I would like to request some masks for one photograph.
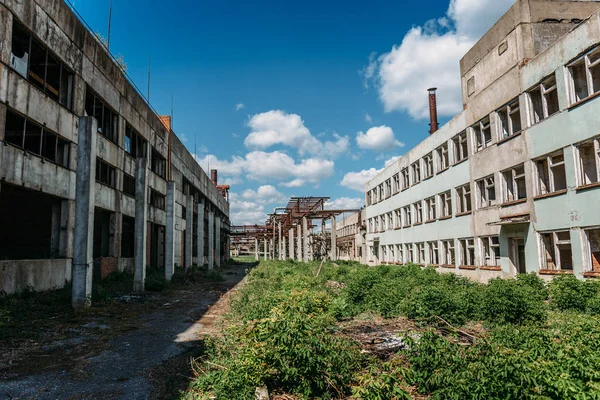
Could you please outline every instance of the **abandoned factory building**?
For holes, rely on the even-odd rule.
[[[430,92],[432,134],[366,184],[367,263],[412,263],[432,266],[483,281],[496,277],[507,277],[524,272],[533,272],[546,277],[558,274],[574,274],[579,277],[600,276],[600,12],[600,3],[592,1],[563,1],[519,0],[460,61],[464,110],[438,130],[434,88]]]
[[[195,264],[219,265],[228,255],[229,212],[227,186],[218,186],[216,170],[211,180],[172,131],[170,118],[158,116],[133,86],[103,45],[62,0],[0,0],[0,292],[13,293],[30,287],[40,290],[62,287],[77,273],[81,279],[75,283],[81,299],[89,296],[92,279],[101,279],[113,271],[128,269],[135,271],[135,287],[142,291],[146,267],[164,269],[168,280],[176,264],[188,267]]]

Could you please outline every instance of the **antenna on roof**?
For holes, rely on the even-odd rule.
[[[112,11],[112,4],[113,2],[114,1],[110,0],[109,15],[108,20],[108,24],[107,43],[107,50],[110,51],[110,47],[111,29]]]

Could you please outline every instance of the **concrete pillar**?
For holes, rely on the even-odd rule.
[[[211,210],[209,210],[208,215],[208,269],[210,270],[214,269],[214,224],[214,212]]]
[[[135,192],[136,196],[135,207],[135,237],[134,260],[134,279],[133,290],[137,292],[144,291],[144,287],[146,271],[147,241],[147,210],[148,206],[147,197],[147,190],[148,170],[147,166],[148,160],[144,158],[138,158],[135,162],[136,173],[135,176]]]
[[[205,215],[204,200],[200,199],[198,203],[197,238],[197,261],[199,266],[203,266],[205,257],[204,252],[204,227],[205,223],[204,219]]]
[[[175,250],[175,241],[174,237],[175,229],[175,182],[170,180],[167,184],[166,209],[165,245],[165,280],[170,281],[174,273],[175,267],[175,262],[174,258]]]
[[[259,261],[259,242],[257,238],[254,239],[255,247],[255,261]]]
[[[287,247],[286,238],[284,235],[282,238],[282,254],[281,259],[283,260],[287,260]]]
[[[264,260],[267,260],[268,248],[268,241],[265,237],[264,242]]]
[[[216,253],[215,257],[216,261],[216,265],[218,268],[221,267],[222,250],[223,244],[221,234],[221,220],[220,215],[216,215],[215,218],[215,241],[216,239],[215,250]]]
[[[294,228],[291,228],[289,231],[289,238],[288,242],[289,250],[289,259],[294,260],[294,248],[295,244],[294,239]]]
[[[297,259],[298,263],[303,261],[302,252],[302,224],[298,222],[297,229]]]
[[[93,242],[94,220],[96,156],[96,144],[97,122],[93,117],[80,117],[79,122],[77,157],[76,191],[75,210],[75,219],[73,245],[72,283],[72,306],[76,309],[86,307],[91,305],[93,266]]]
[[[278,224],[278,252],[279,260],[283,260],[284,259],[283,250],[284,252],[284,247],[282,235],[282,226],[280,221]]]
[[[331,250],[330,257],[331,261],[336,261],[337,259],[337,240],[336,223],[336,219],[334,215],[331,219]]]
[[[270,242],[270,258],[271,260],[275,260],[275,240],[273,237]]]
[[[308,263],[310,261],[309,258],[309,236],[308,225],[308,221],[306,217],[302,218],[303,240],[303,250],[304,262]]]
[[[193,242],[193,214],[194,200],[192,194],[187,195],[186,208],[186,219],[185,244],[185,250],[184,261],[185,271],[188,272],[192,266]]]

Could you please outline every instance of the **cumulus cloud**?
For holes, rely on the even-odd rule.
[[[245,104],[243,103],[237,103],[235,107],[236,111],[238,111],[245,108]]]
[[[395,156],[385,161],[384,167],[380,169],[371,168],[369,169],[356,172],[352,172],[346,173],[341,182],[340,181],[340,185],[359,192],[364,193],[365,189],[365,184],[376,176],[380,173],[386,168],[398,160],[401,156]]]
[[[363,208],[364,204],[364,199],[360,198],[341,197],[336,199],[332,201],[325,202],[325,208],[331,210],[357,209]]]
[[[431,87],[439,88],[438,103],[438,111],[440,115],[451,116],[462,110],[462,104],[459,62],[462,57],[476,42],[514,2],[514,0],[451,0],[446,15],[436,20],[430,20],[422,26],[413,27],[404,37],[401,44],[393,46],[392,50],[377,57],[369,55],[369,63],[362,71],[368,86],[370,82],[376,87],[386,112],[397,111],[405,111],[415,119],[424,119],[428,117],[428,103],[426,90]]]
[[[405,145],[396,139],[393,130],[387,126],[380,126],[369,129],[366,133],[358,132],[356,139],[358,146],[362,149],[377,151],[388,151],[392,150],[396,147],[401,147]]]
[[[304,122],[300,116],[296,114],[292,114],[279,110],[272,110],[267,112],[254,115],[249,120],[248,125],[251,129],[251,133],[246,138],[244,142],[247,147],[253,149],[259,149],[263,150],[276,145],[281,145],[297,149],[300,155],[309,154],[334,158],[347,152],[350,145],[350,141],[348,137],[334,133],[332,141],[322,142],[311,134],[310,130],[305,126]]]
[[[257,202],[261,204],[271,204],[281,202],[287,200],[287,196],[277,190],[274,186],[270,185],[262,185],[257,190],[247,189],[241,193],[241,197],[246,200]]]
[[[270,206],[287,201],[287,196],[277,190],[274,186],[268,185],[262,185],[255,190],[250,188],[239,193],[233,191],[230,195],[230,217],[234,225],[243,225],[264,224],[267,218],[266,208]]]

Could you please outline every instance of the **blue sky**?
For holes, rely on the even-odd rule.
[[[458,60],[476,41],[512,4],[512,0],[433,0],[423,3],[380,1],[361,2],[345,1],[204,1],[176,0],[167,3],[155,0],[113,0],[111,51],[124,56],[128,73],[142,92],[146,92],[149,54],[151,58],[151,104],[161,113],[169,115],[172,95],[174,99],[174,129],[205,169],[209,166],[219,168],[220,181],[232,184],[231,218],[235,224],[264,222],[265,214],[284,204],[289,196],[330,196],[332,201],[331,207],[358,207],[363,204],[362,184],[373,176],[393,157],[401,155],[428,136],[427,87],[439,86],[441,123],[461,110]],[[75,8],[95,31],[106,36],[110,0],[75,0]]]

